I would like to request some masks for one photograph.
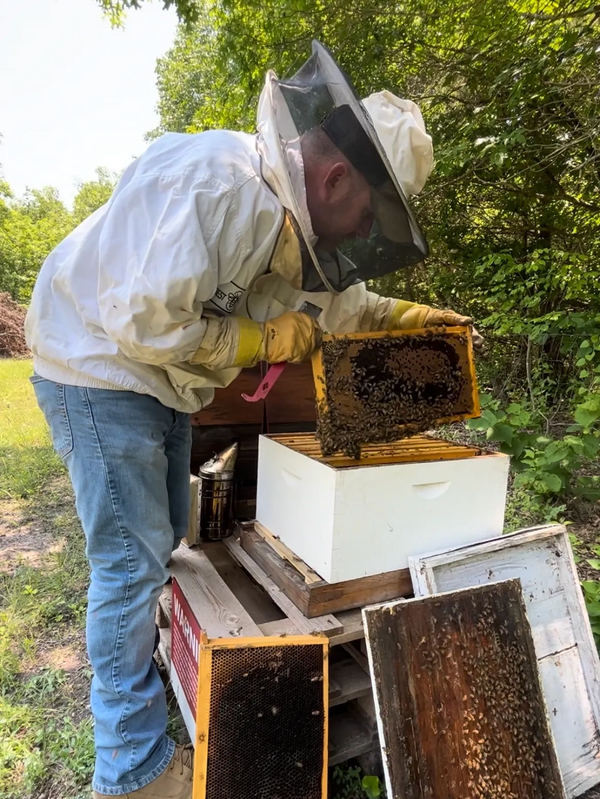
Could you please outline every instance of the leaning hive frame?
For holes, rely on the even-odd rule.
[[[290,679],[292,689],[297,687],[294,681],[298,658],[309,657],[314,668],[321,667],[318,679],[311,680],[318,690],[321,716],[318,720],[319,741],[312,741],[312,748],[318,747],[321,758],[320,770],[313,781],[316,787],[309,795],[303,794],[302,799],[326,799],[328,767],[328,654],[329,640],[322,636],[260,637],[256,638],[209,639],[203,632],[200,642],[198,696],[198,708],[196,726],[193,799],[245,799],[246,794],[238,792],[235,797],[223,792],[223,787],[219,780],[219,774],[228,773],[234,768],[233,757],[239,754],[223,734],[221,727],[227,720],[227,714],[218,712],[223,689],[236,691],[239,683],[240,706],[252,696],[252,681],[254,672],[265,668],[264,657],[278,658],[282,661],[289,660],[282,676],[282,682]],[[245,772],[249,799],[270,799],[277,780],[277,761],[279,746],[261,752],[261,762],[252,761]],[[261,735],[261,721],[244,712],[243,732],[248,737]],[[250,775],[257,772],[262,773],[260,784],[267,783],[257,794]],[[296,736],[300,736],[300,729],[280,730],[283,739],[286,733]],[[300,765],[296,763],[299,773],[315,765],[310,763]],[[289,701],[299,701],[295,692],[290,692]],[[265,705],[268,711],[271,697],[267,696]],[[289,768],[289,764],[281,762],[280,769]],[[252,732],[252,723],[256,724],[256,732]]]

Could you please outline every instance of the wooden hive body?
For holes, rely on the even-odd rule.
[[[332,583],[407,568],[409,556],[444,547],[471,543],[500,535],[503,528],[509,461],[508,456],[421,437],[410,438],[385,447],[364,449],[362,460],[357,461],[339,456],[323,459],[313,434],[260,437],[256,519],[282,541],[325,580]]]

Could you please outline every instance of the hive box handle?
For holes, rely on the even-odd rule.
[[[446,493],[450,485],[450,481],[445,481],[443,482],[436,482],[416,484],[412,486],[413,490],[420,498],[428,500],[436,499]]]

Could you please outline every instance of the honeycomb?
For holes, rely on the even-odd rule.
[[[324,340],[321,355],[321,385],[316,387],[319,396],[317,432],[323,455],[328,456],[337,452],[358,459],[362,445],[389,443],[430,428],[442,422],[478,415],[477,397],[469,335],[465,328],[451,331],[425,330],[402,334],[367,336],[329,336]]]
[[[323,679],[324,673],[324,649],[322,645],[284,645],[276,646],[217,649],[213,652],[206,783],[206,799],[324,799],[322,791],[326,728]]]
[[[366,445],[361,448],[360,459],[355,459],[339,454],[324,456],[321,450],[321,446],[315,434],[309,433],[284,434],[270,434],[270,439],[299,453],[326,464],[335,469],[396,463],[409,463],[464,459],[484,454],[485,450],[424,436],[415,436],[387,444]]]

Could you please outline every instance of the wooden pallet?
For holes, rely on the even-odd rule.
[[[247,553],[236,539],[231,538],[221,542],[215,542],[192,549],[183,546],[172,556],[171,569],[195,614],[209,638],[229,637],[233,635],[256,636],[323,634],[328,635],[332,649],[330,655],[330,722],[329,761],[332,766],[377,750],[378,740],[370,677],[360,642],[364,635],[360,608],[306,619],[296,606]],[[160,599],[157,619],[160,635],[158,654],[169,672],[171,664],[171,586],[167,584]]]
[[[413,595],[412,584],[409,568],[336,583],[329,583],[321,579],[316,573],[258,522],[238,525],[239,541],[243,550],[262,571],[285,595],[307,619],[363,607],[370,604]]]

